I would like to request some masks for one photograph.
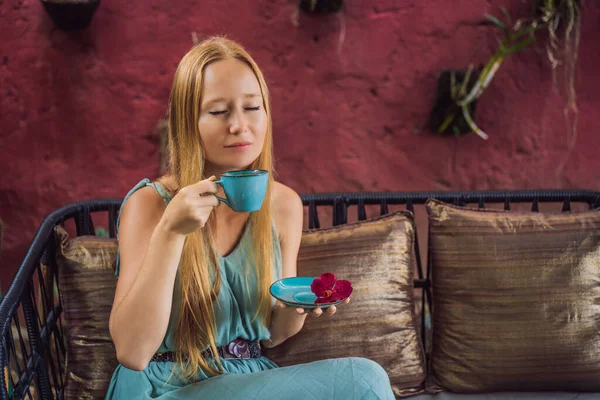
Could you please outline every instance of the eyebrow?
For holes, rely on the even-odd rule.
[[[204,102],[204,105],[206,105],[217,102],[223,102],[228,100],[222,97],[218,97],[220,98],[214,98]],[[245,98],[250,98],[261,97],[263,96],[259,93],[247,93],[243,94],[244,99]]]

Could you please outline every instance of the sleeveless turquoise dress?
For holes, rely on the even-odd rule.
[[[362,358],[347,358],[333,359],[286,367],[279,367],[266,357],[245,359],[221,359],[225,374],[212,377],[202,371],[198,372],[192,381],[182,379],[174,362],[151,361],[143,371],[134,371],[120,365],[115,369],[105,400],[145,400],[149,399],[170,400],[248,400],[252,399],[269,400],[360,400],[394,400],[388,376],[384,369],[373,361]],[[253,241],[246,228],[239,243],[229,255],[219,258],[222,283],[218,298],[219,306],[215,305],[217,328],[216,336],[217,346],[223,346],[238,338],[252,341],[269,339],[271,333],[258,319],[252,320],[257,307],[256,293],[247,293],[247,288],[256,288],[256,276],[250,273],[246,279],[246,251]],[[174,332],[181,299],[178,280],[176,281],[168,330],[158,352],[175,351]],[[141,187],[150,186],[157,190],[167,205],[170,199],[169,194],[159,185],[145,178],[126,195],[125,200]],[[272,279],[281,278],[281,253],[279,241],[275,235],[273,248],[276,261]]]

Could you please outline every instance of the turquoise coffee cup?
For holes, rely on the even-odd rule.
[[[216,196],[219,200],[227,205],[233,210],[239,212],[249,212],[258,211],[261,207],[267,191],[269,174],[267,170],[244,170],[240,171],[232,171],[221,174],[220,180],[214,182],[223,187],[226,198]]]

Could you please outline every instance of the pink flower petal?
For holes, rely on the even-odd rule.
[[[320,278],[315,278],[312,283],[311,286],[311,291],[318,297],[323,297],[327,289],[323,284]]]
[[[341,299],[340,295],[336,292],[334,291],[330,297],[328,298],[328,302],[333,302],[337,301]]]
[[[317,297],[321,297],[325,296],[325,290],[332,290],[336,282],[336,278],[334,274],[330,273],[323,273],[319,278],[315,278],[311,285],[311,290]]]
[[[336,283],[336,276],[332,273],[328,272],[321,275],[320,278],[321,281],[326,288],[332,290]]]
[[[350,282],[346,280],[338,280],[335,285],[335,292],[338,298],[337,300],[345,299],[346,298],[350,296],[353,290],[353,289]]]

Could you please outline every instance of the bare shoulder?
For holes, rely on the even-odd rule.
[[[160,217],[164,211],[165,205],[163,200],[156,190],[151,187],[144,187],[132,194],[123,205],[122,216],[129,215],[135,215],[141,217]]]
[[[287,186],[275,181],[272,194],[273,214],[276,226],[281,240],[285,240],[286,238],[291,236],[295,237],[297,232],[301,232],[303,223],[303,205],[300,196],[294,190]]]
[[[173,176],[167,175],[166,175],[157,179],[156,181],[160,184],[172,194],[176,192],[177,190],[177,183]]]
[[[145,254],[147,245],[156,226],[162,217],[165,209],[165,204],[161,197],[156,190],[151,187],[144,187],[133,193],[124,203],[120,216],[119,237],[118,243],[120,251],[121,261],[119,284],[117,286],[118,298],[123,295],[123,285],[128,286],[131,282],[135,275],[141,262],[139,258],[139,254]]]
[[[156,190],[151,187],[143,187],[133,193],[125,202],[121,211],[118,244],[120,252],[120,271],[113,305],[119,304],[133,283],[138,272],[152,234],[163,215],[165,208],[164,201]]]
[[[146,232],[152,232],[162,217],[166,207],[164,201],[158,192],[153,187],[145,187],[136,191],[127,199],[123,205],[120,215],[119,237],[122,238],[129,235],[129,233],[142,234]]]
[[[300,196],[291,188],[279,182],[274,182],[274,185],[272,195],[272,199],[273,209],[276,215],[285,215],[291,213],[297,214],[299,211],[301,214],[303,207]]]

